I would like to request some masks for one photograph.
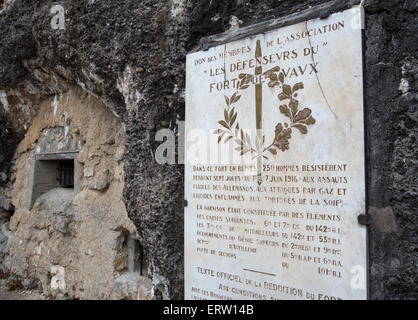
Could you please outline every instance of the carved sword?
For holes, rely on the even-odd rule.
[[[255,54],[256,64],[255,73],[255,77],[254,81],[256,82],[255,89],[256,126],[257,139],[261,142],[263,141],[262,128],[262,80],[261,82],[262,68],[261,64],[262,54],[260,40],[257,40]],[[260,186],[262,182],[262,157],[259,156],[257,159],[257,181]],[[257,82],[257,76],[260,76],[259,82]]]

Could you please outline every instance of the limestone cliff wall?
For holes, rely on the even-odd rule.
[[[153,0],[116,2],[112,0],[89,1],[85,0],[59,1],[65,8],[65,30],[51,29],[51,1],[30,0],[4,1],[0,19],[0,28],[3,32],[0,50],[0,87],[8,102],[6,110],[3,97],[0,127],[8,130],[7,134],[2,133],[1,144],[11,143],[9,137],[22,137],[39,108],[39,102],[51,96],[65,91],[68,84],[77,85],[98,98],[121,120],[126,129],[126,149],[124,199],[128,214],[148,249],[155,288],[172,298],[183,298],[183,168],[179,165],[157,165],[152,157],[158,143],[154,138],[155,132],[162,127],[175,127],[176,121],[184,119],[184,100],[185,56],[189,50],[197,47],[202,37],[261,20],[286,15],[327,1],[297,0],[224,1],[220,0]],[[417,277],[416,273],[417,253],[417,149],[416,145],[417,55],[417,2],[412,0],[365,0],[366,28],[364,33],[366,125],[367,129],[367,192],[368,208],[374,220],[370,230],[370,277],[371,299],[384,299],[417,298]],[[339,0],[346,8],[361,1]],[[2,170],[8,166],[10,160],[0,160]],[[4,187],[2,192],[7,193],[9,189]],[[10,159],[11,151],[5,159]]]
[[[135,299],[151,299],[151,281],[144,277],[132,276],[132,281],[125,281],[121,277],[128,273],[128,235],[136,235],[136,228],[128,217],[123,201],[125,133],[119,120],[100,101],[78,87],[70,87],[66,93],[41,101],[37,114],[32,120],[25,137],[20,143],[16,151],[11,198],[15,208],[9,227],[13,235],[13,241],[5,262],[8,270],[38,284],[43,293],[49,296],[61,298],[96,299],[124,298]],[[75,160],[75,188],[65,188],[57,187],[29,201],[36,194],[31,192],[31,187],[34,183],[34,168],[37,154],[79,152]],[[56,177],[57,173],[45,170],[39,173]]]

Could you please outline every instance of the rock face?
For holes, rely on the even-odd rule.
[[[13,234],[10,230],[9,228],[10,212],[0,209],[0,273],[1,271],[5,272],[7,269],[6,265],[3,264],[8,256],[10,248],[13,242]]]
[[[109,299],[122,297],[132,299],[151,299],[151,280],[144,276],[126,282],[130,289],[118,286],[121,277],[130,279],[128,269],[128,236],[136,234],[135,227],[128,217],[122,197],[124,183],[123,160],[114,160],[114,156],[125,143],[125,135],[120,121],[98,100],[79,88],[73,87],[60,96],[52,97],[41,102],[37,116],[33,119],[25,137],[17,147],[14,171],[15,177],[11,199],[15,206],[15,211],[10,220],[10,230],[0,235],[1,248],[9,248],[9,255],[5,260],[6,267],[12,272],[37,281],[45,295],[61,298],[96,299]],[[74,161],[74,187],[64,188],[59,185],[46,188],[44,181],[53,181],[57,175],[55,161],[37,160],[38,155],[66,154],[70,152],[79,154]],[[37,185],[35,179],[40,175],[40,181]],[[52,175],[52,180],[44,179],[48,175]],[[40,193],[35,190],[42,187],[44,191]],[[9,223],[2,225],[2,230],[7,227]],[[38,167],[42,172],[37,174]],[[51,162],[51,166],[44,164]]]
[[[91,1],[83,0],[60,1],[65,10],[65,30],[51,28],[50,2],[38,0],[4,1],[0,17],[0,26],[3,36],[0,52],[0,99],[2,107],[0,114],[0,147],[7,151],[0,160],[0,171],[6,175],[0,193],[11,198],[11,181],[15,180],[13,188],[19,188],[20,181],[19,170],[24,170],[24,155],[18,150],[16,157],[16,176],[10,171],[13,150],[33,121],[35,115],[42,116],[40,102],[65,92],[76,85],[100,99],[107,108],[119,118],[126,130],[126,157],[123,171],[118,164],[115,168],[125,180],[123,198],[128,214],[147,249],[155,292],[172,299],[183,298],[183,167],[179,165],[157,165],[152,156],[158,144],[154,137],[157,130],[164,127],[175,128],[178,120],[184,119],[184,98],[185,56],[188,51],[198,46],[200,38],[261,20],[286,15],[326,1],[303,0],[213,1],[192,0],[174,1],[153,0],[116,2],[112,0]],[[367,135],[367,198],[374,221],[370,231],[370,294],[373,299],[417,298],[417,214],[416,111],[417,91],[417,2],[407,0],[385,1],[369,0],[365,2],[366,11],[365,48],[365,103]],[[87,156],[79,155],[79,161],[85,161],[85,192],[112,192],[114,182],[108,182],[112,174]],[[15,234],[24,213],[19,213],[20,199],[13,197],[13,203],[17,209],[10,226]],[[84,297],[103,297],[96,288],[85,289]],[[92,202],[85,213],[96,212],[92,216],[100,217],[100,210]],[[102,218],[93,218],[86,228],[103,225]],[[98,274],[81,275],[80,281],[88,281]],[[112,205],[103,197],[102,209]],[[346,7],[361,2],[346,0]],[[390,227],[382,228],[382,220],[390,222]],[[87,247],[77,243],[81,251],[89,252]]]

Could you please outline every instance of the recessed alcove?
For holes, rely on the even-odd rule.
[[[79,166],[78,161],[74,160],[77,158],[78,152],[64,152],[62,153],[45,153],[37,154],[32,158],[31,169],[29,180],[28,190],[29,194],[28,199],[28,209],[30,210],[37,199],[43,194],[55,188],[72,188],[76,194],[79,189]]]
[[[15,174],[12,199],[16,207],[13,225],[14,239],[9,255],[13,268],[22,270],[22,274],[33,274],[40,280],[43,293],[55,297],[61,294],[77,299],[150,299],[152,295],[152,282],[147,273],[147,259],[142,255],[136,228],[127,215],[123,200],[125,135],[122,124],[105,105],[79,88],[74,88],[59,96],[42,102],[36,115],[27,129],[26,135],[19,146],[13,171]],[[51,275],[56,268],[64,269],[65,288],[57,288]],[[29,261],[25,265],[20,261]]]
[[[128,272],[138,272],[142,276],[146,276],[148,273],[147,262],[145,254],[144,249],[139,240],[139,238],[134,235],[129,235],[127,240],[128,250]]]

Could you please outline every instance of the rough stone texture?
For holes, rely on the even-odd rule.
[[[13,241],[13,234],[10,230],[9,228],[10,212],[5,211],[1,209],[0,210],[0,272],[6,272],[8,268],[4,264],[4,262],[8,255],[11,246]]]
[[[10,200],[10,199],[3,197],[0,196],[0,210],[4,210],[5,211],[10,212],[14,211],[14,208]]]
[[[98,100],[79,88],[75,87],[58,97],[47,99],[40,104],[38,113],[32,121],[26,135],[17,148],[14,170],[15,178],[11,200],[15,206],[15,211],[10,220],[10,228],[13,239],[5,264],[10,272],[36,280],[45,295],[61,298],[96,299],[106,299],[119,298],[118,294],[126,298],[151,298],[151,280],[142,276],[140,282],[135,279],[127,283],[130,289],[117,286],[116,280],[127,271],[127,239],[129,234],[136,234],[135,227],[128,217],[122,198],[124,180],[123,161],[114,160],[114,155],[119,148],[125,144],[125,135],[120,121]],[[31,160],[39,153],[53,153],[68,151],[80,151],[76,160],[81,168],[79,172],[79,192],[72,188],[53,188],[37,197],[32,208],[26,206],[30,176]],[[106,188],[90,188],[91,182],[98,177],[101,182],[101,172],[106,172]],[[85,166],[96,168],[89,177],[81,177]],[[0,233],[0,247],[3,248],[3,240]]]
[[[8,287],[6,285],[7,279],[0,279],[0,299],[1,301],[6,300],[47,300],[47,297],[41,294],[36,290],[24,290],[12,291],[8,291]]]
[[[5,115],[8,110],[8,106],[6,110],[6,103],[3,98],[3,91],[0,90],[0,158],[0,198],[1,196],[0,205],[0,209],[9,200],[5,197],[8,197],[11,186],[11,173],[12,161],[15,149],[18,143],[22,136],[16,133],[13,129]]]
[[[417,201],[417,128],[418,113],[417,108],[418,93],[417,70],[418,66],[417,55],[418,43],[417,39],[418,23],[416,7],[411,7],[410,1],[369,1],[369,7],[365,34],[366,38],[365,72],[366,76],[366,109],[368,132],[367,136],[368,146],[368,200],[374,223],[370,231],[370,263],[371,267],[370,286],[371,299],[395,299],[418,298],[418,278],[416,270],[418,266]],[[389,218],[396,228],[387,226],[384,230],[380,226]]]
[[[64,31],[52,30],[50,26],[50,1],[32,0],[9,1],[0,15],[0,26],[3,36],[0,52],[0,85],[7,97],[9,111],[3,106],[0,127],[8,129],[15,136],[22,137],[39,108],[39,102],[48,97],[68,90],[69,83],[78,85],[96,96],[121,119],[126,129],[126,147],[124,199],[129,216],[133,221],[148,252],[156,296],[159,290],[169,299],[183,298],[183,167],[179,165],[157,165],[152,157],[157,145],[153,136],[160,127],[176,127],[176,121],[184,119],[184,66],[186,53],[197,46],[201,37],[221,32],[257,21],[285,15],[325,1],[269,0],[248,1],[198,0],[168,1],[162,0],[127,0],[119,3],[112,0],[91,1],[83,0],[61,1],[66,10],[66,27]],[[417,189],[417,113],[416,109],[417,93],[417,1],[403,0],[366,0],[365,61],[365,90],[367,137],[368,205],[373,208],[374,225],[370,228],[370,296],[374,299],[417,298]],[[397,229],[390,228],[390,232],[378,227],[381,219],[387,219],[390,209]],[[13,179],[8,168],[10,160],[0,160],[0,171],[7,173],[7,180]],[[2,128],[1,147],[8,143],[9,159],[14,142],[5,136]],[[353,0],[346,5],[360,3]],[[0,192],[10,193],[10,188]]]
[[[144,281],[144,277],[140,276],[139,273],[127,272],[115,279],[111,298],[119,300],[149,300],[153,298],[152,290],[152,286],[146,281]]]

